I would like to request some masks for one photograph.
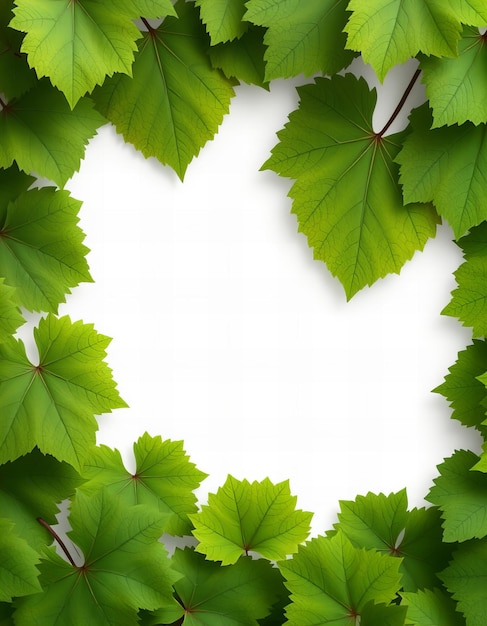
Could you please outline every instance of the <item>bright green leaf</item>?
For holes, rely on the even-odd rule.
[[[348,8],[352,13],[345,27],[348,48],[362,53],[363,60],[372,66],[380,80],[383,80],[388,71],[395,65],[403,63],[420,52],[429,55],[453,57],[457,55],[457,43],[460,37],[461,27],[459,22],[445,6],[445,0],[391,0],[387,2],[380,0],[350,0]]]
[[[470,471],[480,457],[469,451],[459,450],[437,467],[441,475],[434,480],[434,485],[425,499],[439,507],[442,512],[444,535],[444,542],[462,542],[474,538],[481,538],[487,535],[487,475],[476,471]]]
[[[6,602],[11,601],[13,597],[23,596],[39,592],[41,588],[38,582],[38,571],[36,567],[39,561],[37,552],[22,538],[15,533],[14,524],[9,520],[0,518],[0,602]]]
[[[208,494],[208,505],[203,505],[200,513],[189,516],[195,527],[193,534],[200,542],[196,549],[206,555],[208,559],[220,561],[225,565],[237,562],[240,556],[251,551],[256,552],[269,559],[280,559],[295,552],[299,543],[305,540],[309,533],[312,514],[296,509],[296,497],[291,496],[288,481],[282,482],[275,485],[267,478],[260,482],[239,481],[230,475],[223,486],[219,488],[216,494]]]
[[[35,341],[39,352],[39,365],[32,365],[26,355],[23,343],[12,338],[0,345],[0,462],[11,461],[29,452],[36,446],[44,453],[51,454],[59,460],[66,461],[79,470],[91,448],[95,443],[96,421],[93,415],[108,412],[115,408],[126,406],[119,396],[109,368],[104,360],[110,339],[97,333],[91,325],[80,322],[72,323],[68,317],[58,319],[50,314],[46,319],[42,319],[34,332]]]
[[[239,38],[246,32],[248,25],[243,19],[246,0],[196,0],[195,5],[200,8],[201,19],[205,25],[211,40],[211,45],[222,43]]]
[[[79,167],[88,140],[94,136],[97,130],[105,121],[93,108],[90,100],[82,99],[72,111],[62,94],[51,86],[47,80],[42,80],[22,97],[9,102],[5,108],[0,107],[0,134],[2,138],[0,145],[0,167],[6,168],[16,162],[19,168],[29,174],[33,172],[55,182],[62,187]]]
[[[127,471],[124,466],[119,451],[103,446],[93,449],[89,455],[82,472],[87,481],[82,487],[82,491],[95,494],[100,488],[105,487],[127,505],[147,504],[169,515],[164,532],[173,535],[189,535],[192,528],[187,515],[196,511],[196,497],[193,492],[207,475],[198,470],[185,453],[182,441],[163,441],[160,436],[152,437],[146,432],[134,445],[134,453],[136,461],[136,469],[134,475]]]
[[[15,294],[15,290],[4,283],[4,279],[0,277],[0,343],[7,339],[10,335],[14,334],[18,327],[26,321],[21,314],[18,305],[18,301]],[[1,244],[1,237],[0,239],[0,246]]]
[[[457,610],[461,611],[466,618],[466,626],[485,626],[487,622],[487,606],[485,590],[487,586],[487,539],[478,541],[474,540],[461,545],[457,550],[450,565],[440,576],[458,604]]]
[[[263,165],[285,177],[297,179],[289,194],[294,200],[293,211],[298,217],[299,230],[307,236],[309,245],[314,248],[314,258],[325,261],[332,274],[340,278],[349,299],[361,288],[392,272],[399,272],[405,262],[411,258],[416,250],[421,250],[429,238],[434,236],[439,218],[430,206],[415,204],[404,207],[397,174],[398,167],[393,161],[404,138],[403,133],[382,137],[375,134],[371,123],[376,101],[375,90],[369,91],[365,81],[348,74],[330,79],[318,78],[314,84],[298,88],[301,100],[299,109],[291,114],[285,128],[277,134],[281,142],[273,149],[271,158]]]
[[[78,212],[82,203],[72,198],[67,191],[56,191],[53,187],[31,190],[24,193],[8,205],[0,206],[0,275],[5,276],[6,282],[16,289],[18,303],[30,310],[57,312],[58,304],[65,301],[65,294],[70,294],[70,288],[80,283],[92,281],[85,256],[89,250],[83,245],[84,234],[78,226]]]
[[[469,229],[487,219],[487,207],[484,199],[487,182],[487,126],[468,123],[458,126],[438,128],[431,130],[432,118],[429,108],[425,105],[412,113],[411,118],[412,132],[407,136],[402,149],[395,159],[400,165],[400,181],[402,185],[405,202],[433,202],[438,213],[448,220],[457,238],[465,234]]]
[[[487,71],[487,38],[479,33],[478,28],[466,27],[463,32],[463,37],[459,44],[459,56],[452,59],[422,58],[421,65],[426,91],[433,114],[433,128],[445,125],[462,124],[468,121],[478,124],[487,122],[487,82],[485,78]]]
[[[308,626],[331,623],[335,626],[349,626],[355,624],[369,602],[377,604],[390,603],[395,597],[401,586],[401,577],[399,571],[400,560],[377,552],[355,548],[343,534],[338,532],[334,537],[328,538],[320,536],[300,547],[298,553],[290,560],[280,562],[278,565],[286,580],[286,585],[291,592],[292,603],[285,609],[289,626]]]
[[[456,605],[448,595],[444,591],[439,589],[430,590],[426,590],[415,593],[401,592],[404,603],[407,607],[407,624],[411,626],[465,626],[465,621],[461,615],[456,610]]]
[[[43,593],[33,595],[19,601],[15,616],[16,626],[42,626],[58,624],[73,626],[101,625],[114,626],[134,626],[138,624],[137,612],[139,608],[152,610],[172,601],[172,585],[178,577],[171,569],[164,546],[158,541],[164,524],[164,516],[153,509],[142,505],[127,507],[118,502],[117,498],[103,491],[91,497],[79,493],[71,508],[69,537],[82,551],[84,562],[76,567],[61,558],[53,548],[49,549],[39,567],[41,572],[40,581],[44,589]]]
[[[458,20],[465,24],[481,27],[487,26],[487,5],[484,0],[446,0],[445,3]]]
[[[20,53],[20,48],[23,38],[21,34],[7,26],[13,16],[12,12],[13,6],[13,0],[4,0],[0,9],[0,93],[2,93],[9,99],[20,96],[31,88],[34,84],[36,80],[35,72],[28,66],[27,60],[25,55]]]
[[[116,127],[121,134],[147,157],[154,156],[164,164],[169,164],[182,179],[189,163],[207,141],[212,139],[229,108],[230,99],[234,94],[231,84],[220,71],[211,67],[207,51],[207,36],[198,18],[198,13],[192,3],[177,2],[176,9],[180,18],[166,18],[160,27],[147,33],[140,44],[133,68],[133,79],[125,76],[117,76],[107,80],[103,86],[95,91],[94,96],[97,107]]]
[[[347,67],[357,54],[345,49],[346,36],[343,32],[348,17],[347,6],[348,0],[283,0],[249,0],[246,5],[247,11],[244,18],[256,25],[268,28],[264,41],[268,48],[265,58],[267,65],[266,80],[296,76],[302,74],[309,76],[317,72],[325,74],[333,74]]]

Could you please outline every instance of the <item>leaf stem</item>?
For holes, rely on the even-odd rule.
[[[418,68],[415,72],[402,96],[398,104],[389,119],[384,126],[380,132],[376,134],[376,139],[382,139],[382,138],[395,120],[403,107],[422,70]]]
[[[0,106],[2,110],[6,109],[7,107],[7,103],[2,99],[4,98],[0,97]]]
[[[57,533],[53,529],[46,521],[39,517],[36,521],[45,528],[52,536],[59,545],[63,551],[69,561],[73,567],[77,567],[77,566],[68,550],[66,546]]]
[[[150,24],[146,18],[142,17],[141,20],[142,22],[146,27],[149,33],[152,34],[154,31],[155,30]]]

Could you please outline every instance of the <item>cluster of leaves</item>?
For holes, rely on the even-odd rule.
[[[370,495],[342,502],[334,529],[307,542],[311,514],[298,510],[287,483],[241,481],[231,477],[198,511],[195,493],[205,475],[190,462],[181,444],[145,434],[134,444],[136,472],[127,471],[117,450],[95,445],[98,416],[124,406],[105,360],[109,340],[88,324],[57,316],[58,306],[78,283],[91,280],[77,214],[81,205],[63,188],[79,166],[85,147],[101,125],[109,122],[142,153],[172,167],[181,179],[194,156],[218,130],[239,81],[267,88],[272,79],[315,75],[314,81],[298,89],[301,98],[264,167],[295,181],[290,192],[298,224],[316,255],[342,283],[348,298],[390,272],[396,272],[433,236],[442,218],[448,221],[466,259],[456,273],[458,285],[444,311],[473,329],[474,342],[461,353],[438,391],[450,401],[455,419],[487,436],[487,237],[485,191],[487,180],[487,34],[487,7],[484,0],[306,0],[177,0],[1,0],[0,17],[0,530],[0,624],[143,625],[182,624],[297,625],[334,623],[352,626],[485,626],[487,605],[484,590],[487,573],[487,455],[460,450],[444,461],[428,497],[430,508],[408,510],[406,493]],[[381,80],[397,64],[416,57],[418,68],[384,128],[373,129],[376,92],[345,69],[360,54]],[[387,133],[420,75],[428,100],[413,112],[404,132]],[[33,364],[15,334],[28,310],[44,314],[33,334],[39,361]],[[160,536],[192,536],[196,545],[167,553]],[[66,536],[54,528],[60,502],[68,500],[70,529]]]

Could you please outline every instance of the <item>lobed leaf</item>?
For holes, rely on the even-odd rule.
[[[207,31],[210,37],[212,46],[234,40],[240,38],[246,31],[249,25],[243,19],[245,8],[246,0],[196,0],[195,5],[200,8],[201,21],[206,25]]]
[[[411,626],[465,626],[465,621],[461,614],[456,611],[456,605],[449,595],[439,588],[432,590],[418,591],[417,593],[405,592],[400,593],[404,603],[407,608],[407,624]]]

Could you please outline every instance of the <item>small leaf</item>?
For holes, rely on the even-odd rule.
[[[407,611],[408,625],[415,626],[465,626],[465,621],[460,613],[456,612],[456,604],[452,601],[451,597],[439,588],[432,590],[419,591],[416,593],[400,592],[404,602],[407,607]]]
[[[299,543],[305,540],[309,533],[312,514],[295,509],[296,497],[290,495],[288,480],[275,485],[267,478],[260,482],[239,481],[230,475],[223,486],[214,494],[208,494],[208,505],[203,505],[200,513],[189,516],[195,527],[193,534],[200,542],[196,549],[212,560],[222,561],[223,565],[235,563],[243,553],[256,552],[269,559],[279,559],[295,552]]]
[[[196,0],[195,5],[200,8],[201,20],[206,26],[207,31],[210,36],[212,46],[239,38],[247,31],[248,24],[242,20],[245,10],[245,6],[246,0]]]
[[[15,533],[14,524],[9,520],[0,518],[0,602],[9,602],[14,597],[34,594],[42,590],[37,580],[38,572],[36,566],[39,561],[37,552],[22,538]]]

